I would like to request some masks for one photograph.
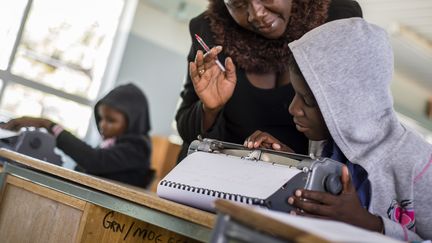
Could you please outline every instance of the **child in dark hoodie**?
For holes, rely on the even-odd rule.
[[[98,148],[93,148],[70,133],[57,124],[47,119],[41,118],[24,117],[11,120],[1,127],[5,129],[18,130],[23,127],[42,127],[46,129],[56,137],[57,147],[76,161],[77,165],[75,170],[110,179],[141,187],[147,187],[153,178],[153,172],[150,168],[151,142],[148,133],[150,129],[149,114],[147,100],[145,96],[139,88],[132,84],[127,84],[115,88],[104,97],[98,101],[94,108],[95,118],[98,128],[103,140]]]
[[[298,130],[302,132],[311,140],[327,140],[323,156],[331,157],[345,164],[341,178],[343,189],[340,195],[299,189],[287,201],[298,209],[290,213],[301,215],[341,221],[407,241],[413,241],[432,238],[432,197],[430,192],[432,184],[432,145],[400,123],[393,108],[393,103],[389,88],[393,73],[393,58],[391,46],[388,36],[384,30],[359,18],[332,21],[311,31],[298,40],[289,44],[295,60],[290,67],[291,82],[296,93],[289,109]],[[285,146],[267,133],[256,132],[248,138],[245,144],[249,147],[263,146],[279,149]]]

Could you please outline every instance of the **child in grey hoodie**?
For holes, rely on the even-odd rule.
[[[336,196],[326,193],[300,189],[287,201],[299,209],[290,213],[341,221],[383,233],[394,238],[411,241],[432,238],[432,167],[432,146],[420,137],[400,123],[393,108],[393,103],[389,88],[393,73],[393,59],[391,46],[386,31],[359,18],[352,18],[330,22],[311,31],[298,40],[289,44],[293,54],[296,64],[291,66],[291,82],[296,93],[289,109],[298,130],[304,133],[311,140],[328,140],[334,154],[339,154],[340,161],[347,164],[342,173],[343,192]],[[275,148],[284,148],[282,144],[269,134],[256,132],[244,143]]]

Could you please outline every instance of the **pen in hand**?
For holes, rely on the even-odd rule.
[[[203,48],[207,53],[208,51],[209,53],[210,49],[202,39],[201,37],[196,34],[195,33],[195,37],[198,42]],[[224,66],[222,64],[218,59],[216,59],[216,63],[223,72],[227,71],[226,70]]]

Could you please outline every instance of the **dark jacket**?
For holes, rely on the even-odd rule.
[[[180,95],[182,99],[176,115],[177,128],[179,133],[183,140],[183,147],[178,159],[181,160],[186,154],[189,144],[200,135],[204,137],[212,138],[230,142],[242,144],[247,137],[257,130],[261,130],[271,134],[290,147],[297,153],[308,154],[308,139],[296,129],[291,116],[287,110],[294,96],[294,92],[291,85],[287,85],[268,90],[260,89],[255,87],[249,82],[243,69],[237,67],[237,83],[233,95],[220,113],[212,128],[206,134],[202,130],[202,104],[195,91],[188,71],[185,83]],[[210,47],[215,45],[208,19],[204,18],[205,12],[190,21],[189,27],[192,40],[192,45],[188,57],[188,62],[194,61],[197,50],[203,50],[194,39],[194,34],[200,35]],[[361,9],[357,2],[349,0],[333,0],[329,8],[328,21],[340,18],[353,17],[362,15]],[[222,54],[218,57],[223,64],[226,56]]]
[[[112,107],[120,111],[125,114],[128,122],[128,128],[124,135],[117,137],[114,146],[107,148],[93,148],[70,133],[66,131],[61,132],[57,138],[57,146],[76,161],[77,165],[76,170],[82,171],[90,174],[142,187],[147,187],[153,176],[153,172],[150,168],[151,142],[148,133],[150,129],[149,112],[147,100],[145,96],[139,88],[132,84],[128,84],[117,87],[100,100],[95,106],[94,112],[97,125],[100,119],[97,110],[99,105],[104,104]]]

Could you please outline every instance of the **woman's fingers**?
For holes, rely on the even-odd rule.
[[[214,63],[215,60],[217,60],[217,56],[222,50],[222,46],[217,46],[215,47],[214,47],[208,52],[204,54],[204,63]]]
[[[218,57],[222,50],[222,46],[217,46],[213,48],[208,52],[204,54],[204,68],[205,70],[212,69],[216,72],[215,76],[221,75],[225,75],[226,68],[224,66],[219,60]],[[237,79],[232,79],[229,81],[233,82]],[[234,66],[231,59],[231,66]],[[234,70],[236,69],[231,69]]]
[[[192,76],[191,68],[195,68],[196,72],[192,73],[194,78],[204,78],[206,79],[217,78],[221,75],[224,75],[224,79],[230,82],[235,84],[237,80],[235,66],[231,58],[225,58],[225,66],[226,72],[222,71],[218,64],[216,62],[218,59],[218,54],[220,54],[222,50],[222,46],[213,47],[209,52],[204,54],[201,50],[198,50],[195,59],[194,64],[195,62],[195,67],[190,66],[191,78]]]
[[[199,82],[200,81],[200,77],[197,69],[197,65],[193,62],[190,62],[189,65],[189,74],[193,83],[195,84]]]
[[[204,62],[204,56],[202,51],[200,50],[198,50],[195,57],[195,61],[189,63],[189,73],[193,83],[195,87],[199,84],[202,79],[203,81],[203,77],[205,73]]]
[[[194,61],[189,63],[189,74],[197,94],[203,103],[208,107],[218,107],[223,106],[232,95],[234,90],[237,78],[236,77],[235,67],[230,57],[226,62],[229,64],[228,72],[224,72],[222,65],[217,62],[217,55],[222,51],[222,47],[219,46],[212,48],[205,56],[201,50],[197,51]]]
[[[226,73],[225,71],[226,79],[229,81],[233,83],[236,83],[237,79],[236,73],[236,69],[234,64],[231,58],[229,57],[225,59],[225,63]]]
[[[203,75],[205,71],[204,59],[204,55],[202,51],[200,50],[198,50],[195,57],[195,62],[197,70],[199,75]]]
[[[199,67],[203,66],[204,62],[204,55],[202,51],[200,50],[198,50],[195,57],[195,62],[197,66],[198,67]]]

